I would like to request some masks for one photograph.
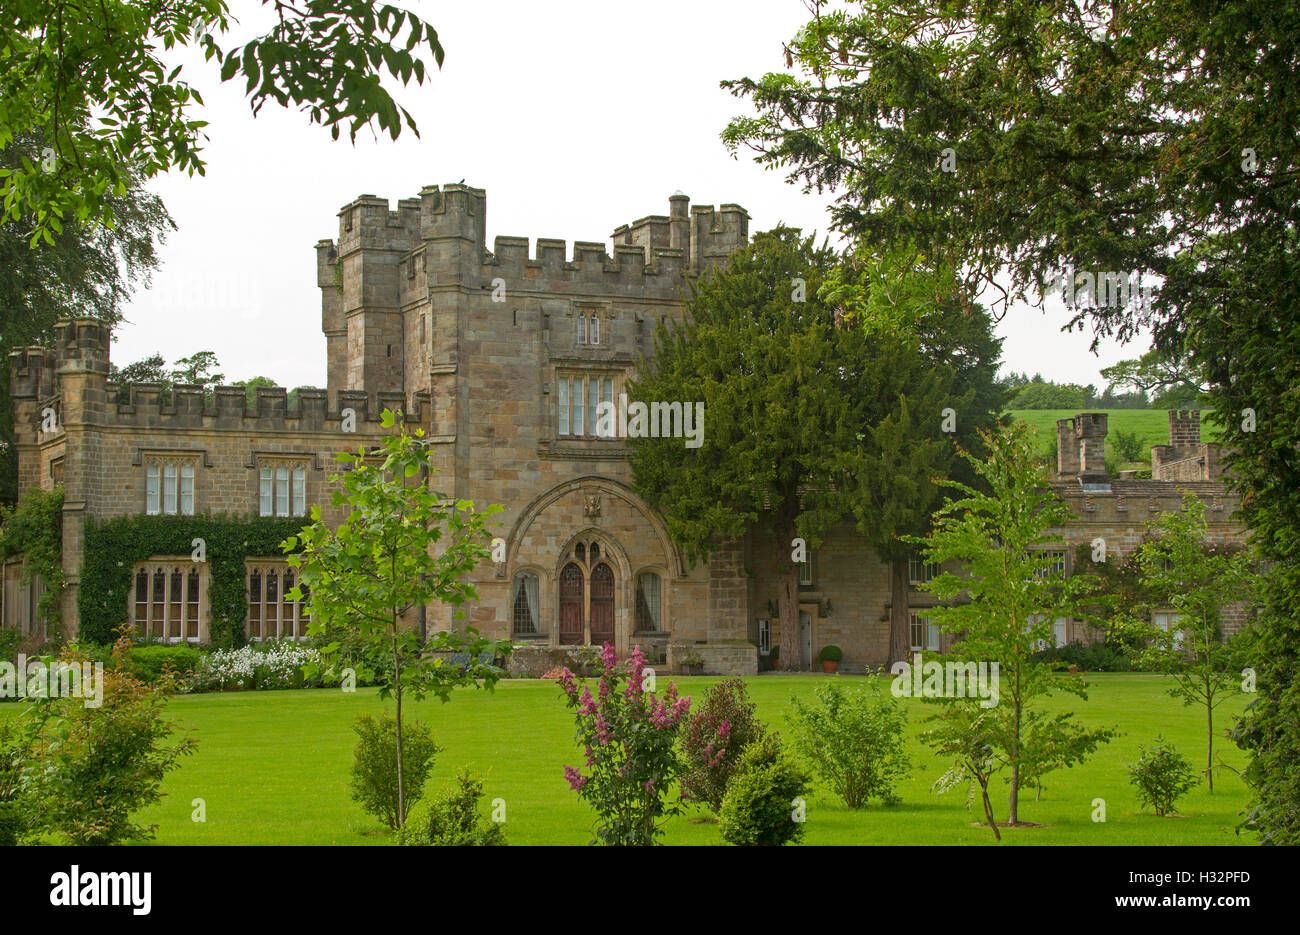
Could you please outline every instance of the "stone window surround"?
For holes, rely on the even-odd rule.
[[[569,431],[560,435],[560,402],[561,396],[559,385],[562,379],[585,378],[589,392],[594,380],[612,380],[610,401],[617,407],[620,393],[624,392],[627,375],[626,368],[618,362],[601,363],[589,361],[556,360],[551,363],[546,395],[551,397],[547,405],[547,425],[550,437],[560,444],[585,447],[593,443],[604,448],[617,444],[623,444],[627,440],[616,437],[602,437],[595,434],[595,424],[588,426],[586,414],[595,412],[595,404],[584,407],[584,429],[582,435],[572,434],[572,416],[568,425]],[[571,395],[567,400],[571,411],[573,401]],[[601,401],[598,394],[595,400]]]
[[[246,613],[244,622],[245,634],[250,642],[261,642],[278,639],[299,640],[308,639],[307,630],[310,619],[306,601],[287,601],[284,595],[290,588],[283,587],[286,573],[292,573],[296,585],[299,571],[294,569],[285,561],[269,558],[245,558],[245,577]],[[277,577],[278,587],[276,601],[279,608],[276,618],[276,633],[270,636],[267,632],[268,619],[266,595],[266,579],[269,572],[274,572]],[[261,635],[255,637],[250,634],[251,617],[247,609],[253,605],[251,590],[251,580],[254,572],[260,575],[260,592],[258,601]],[[289,635],[284,634],[286,623],[290,631]]]
[[[255,452],[253,458],[256,474],[257,492],[257,516],[302,517],[308,515],[310,508],[310,501],[307,495],[308,474],[316,468],[315,455],[286,452]],[[277,472],[282,466],[287,470],[287,491],[288,507],[286,512],[279,512],[279,478]],[[263,511],[264,485],[269,478],[263,476],[264,471],[270,471],[270,509]],[[296,490],[297,472],[301,468],[301,491]],[[296,507],[301,492],[301,511]]]
[[[207,588],[210,579],[208,562],[194,562],[190,555],[176,556],[158,555],[137,563],[132,568],[127,600],[127,618],[132,624],[133,632],[137,632],[141,621],[138,616],[137,591],[138,577],[142,570],[148,575],[149,592],[146,596],[145,622],[150,639],[161,639],[171,643],[202,643],[207,641],[209,632]],[[164,613],[161,636],[155,635],[150,625],[156,598],[152,592],[155,576],[160,570],[165,576]],[[182,573],[182,591],[180,603],[182,616],[179,636],[172,636],[167,632],[174,601],[169,600],[174,572]],[[186,591],[191,570],[198,573],[198,596],[195,635],[189,636],[187,632],[191,609]]]
[[[148,515],[195,515],[198,508],[200,467],[204,466],[206,459],[201,452],[191,450],[166,451],[143,451],[141,457],[145,472],[144,495],[144,512]],[[158,477],[158,496],[157,509],[152,509],[150,493],[150,474],[156,470]],[[185,472],[186,467],[190,468],[189,487],[190,500],[189,509],[185,510],[184,497],[186,483]],[[172,483],[168,484],[167,469],[170,465],[176,467]],[[167,509],[169,493],[173,495],[176,509]]]

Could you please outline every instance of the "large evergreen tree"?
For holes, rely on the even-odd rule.
[[[901,560],[902,596],[893,598],[896,632],[906,655],[907,547],[897,537],[923,525],[936,496],[934,477],[947,471],[954,451],[951,437],[943,431],[943,410],[954,408],[958,425],[977,419],[977,391],[953,392],[974,374],[984,374],[991,389],[995,361],[970,362],[965,350],[974,346],[996,357],[997,342],[955,306],[922,318],[928,327],[893,327],[869,297],[883,285],[865,264],[851,264],[788,227],[760,234],[725,267],[703,278],[688,301],[686,321],[659,327],[653,361],[644,364],[629,389],[634,400],[703,402],[706,429],[702,446],[688,449],[680,439],[633,439],[634,486],[666,519],[671,533],[692,561],[705,557],[722,542],[755,530],[772,551],[767,560],[778,569],[781,666],[799,666],[797,568],[792,555],[796,537],[815,549],[832,527],[856,525],[885,560]]]
[[[1300,843],[1300,720],[1300,603],[1300,416],[1300,268],[1295,231],[1300,199],[1300,7],[1257,0],[1012,0],[948,3],[870,0],[840,6],[810,0],[815,16],[786,49],[789,72],[724,83],[756,104],[757,114],[733,120],[723,137],[808,187],[837,190],[834,224],[875,244],[928,244],[964,274],[971,289],[1000,288],[1006,301],[1041,300],[1053,283],[1071,285],[1063,271],[1138,275],[1143,285],[1159,285],[1150,302],[1076,303],[1070,323],[1128,340],[1152,328],[1155,347],[1205,377],[1231,456],[1232,481],[1244,491],[1243,511],[1266,558],[1275,562],[1255,658],[1261,696],[1237,735],[1254,756],[1246,774],[1259,799],[1252,821],[1269,843]]]

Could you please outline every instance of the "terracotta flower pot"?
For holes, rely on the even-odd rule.
[[[1073,675],[1078,673],[1078,665],[1070,665],[1068,670],[1069,674]]]
[[[823,671],[828,674],[836,673],[839,663],[838,661],[826,660],[822,660]]]

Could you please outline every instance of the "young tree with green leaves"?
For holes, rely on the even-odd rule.
[[[1068,286],[1068,274],[1136,274],[1142,285],[1160,284],[1148,301],[1077,302],[1069,311],[1071,328],[1091,324],[1096,338],[1154,336],[1154,346],[1202,378],[1229,451],[1230,482],[1244,492],[1243,511],[1265,559],[1274,562],[1253,654],[1261,692],[1234,736],[1253,756],[1245,774],[1258,796],[1250,821],[1269,843],[1300,843],[1300,724],[1293,715],[1300,702],[1300,492],[1300,357],[1294,351],[1300,327],[1300,242],[1294,224],[1300,197],[1300,45],[1300,13],[1293,5],[1237,0],[1138,0],[1121,5],[1023,0],[1000,4],[809,0],[814,16],[786,48],[786,71],[723,83],[756,108],[728,125],[723,137],[805,187],[838,192],[832,223],[845,233],[883,247],[929,243],[964,277],[973,295],[991,288],[1006,306],[1017,300],[1043,303],[1052,283]]]
[[[1209,541],[1204,502],[1191,491],[1184,491],[1181,512],[1166,512],[1148,522],[1148,535],[1134,555],[1146,591],[1156,602],[1131,605],[1113,626],[1126,639],[1140,645],[1136,660],[1142,667],[1166,673],[1175,680],[1168,692],[1186,705],[1200,705],[1205,709],[1207,736],[1206,778],[1208,790],[1213,791],[1214,710],[1222,701],[1240,691],[1240,674],[1233,665],[1235,655],[1223,640],[1220,625],[1222,608],[1231,603],[1250,600],[1253,591],[1252,552],[1247,549]],[[1156,626],[1152,617],[1156,609],[1176,614],[1178,620],[1167,627]]]
[[[242,79],[254,114],[269,100],[304,111],[311,122],[329,127],[335,140],[344,126],[352,139],[373,121],[396,140],[404,126],[419,134],[414,121],[381,84],[385,74],[404,83],[425,83],[427,53],[439,68],[445,54],[434,29],[411,11],[372,0],[261,0],[272,24],[264,34],[228,41],[237,24],[224,0],[163,0],[145,5],[127,0],[100,0],[84,3],[61,0],[12,0],[0,25],[0,149],[19,135],[38,135],[45,140],[38,153],[0,171],[3,217],[30,219],[29,242],[52,244],[66,223],[113,225],[120,219],[112,198],[123,195],[130,176],[147,180],[173,169],[202,174],[206,122],[191,115],[203,99],[182,75],[182,66],[169,67],[168,51],[193,47],[219,67],[220,80]]]
[[[1079,762],[1113,734],[1109,729],[1088,730],[1072,722],[1072,714],[1049,715],[1035,706],[1041,699],[1063,690],[1086,700],[1086,684],[1080,676],[1060,677],[1034,654],[1051,641],[1056,617],[1073,615],[1094,586],[1089,576],[1054,573],[1049,547],[1064,540],[1050,530],[1074,519],[1065,503],[1041,483],[1033,436],[1023,423],[1011,423],[994,434],[981,433],[987,457],[962,451],[985,492],[958,480],[943,483],[959,493],[936,512],[933,531],[925,538],[913,537],[929,563],[959,562],[961,574],[945,571],[923,586],[947,603],[929,611],[942,630],[960,636],[951,653],[957,660],[998,665],[998,700],[986,717],[973,717],[965,709],[982,704],[983,698],[960,698],[949,701],[944,719],[980,728],[980,744],[992,750],[980,759],[980,770],[1010,769],[1009,825],[1019,824],[1019,791],[1052,769]],[[950,753],[975,749],[953,744],[951,735],[941,733],[940,749]]]
[[[471,685],[493,688],[502,671],[479,660],[479,654],[509,654],[512,644],[482,639],[474,628],[438,633],[426,642],[405,620],[409,612],[436,602],[457,607],[479,596],[468,576],[489,554],[486,518],[502,509],[494,504],[479,512],[472,501],[449,498],[430,488],[430,453],[421,428],[408,433],[399,413],[383,410],[381,425],[398,431],[386,436],[377,450],[337,455],[346,472],[331,479],[338,484],[331,502],[349,511],[336,529],[323,522],[319,505],[312,505],[312,524],[282,544],[290,565],[299,570],[298,583],[284,595],[286,600],[311,602],[310,634],[345,631],[362,643],[365,662],[377,673],[381,699],[394,698],[396,710],[397,827],[406,820],[402,750],[402,702],[408,694],[418,700],[431,693],[446,703],[455,687]],[[320,651],[327,665],[337,659],[341,645],[335,640]],[[455,666],[437,653],[468,652],[469,663]]]

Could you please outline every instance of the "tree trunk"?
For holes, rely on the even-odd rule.
[[[1011,763],[1011,786],[1009,800],[1009,810],[1008,825],[1014,827],[1018,822],[1018,796],[1020,781],[1020,757],[1021,717],[1022,713],[1020,695],[1020,674],[1019,659],[1015,667],[1015,675],[1016,695],[1013,704],[1014,728],[1012,738]]]
[[[910,585],[908,559],[892,559],[890,564],[891,596],[889,663],[908,662],[911,644],[908,599]]]
[[[1211,704],[1207,703],[1207,785],[1209,793],[1213,793],[1212,765],[1213,747],[1213,709]]]
[[[784,561],[778,567],[788,569],[778,574],[778,597],[780,628],[780,647],[779,668],[785,671],[799,671],[801,661],[801,637],[798,611],[797,582],[797,569],[789,560],[788,550],[782,549]]]
[[[988,794],[987,779],[980,781],[984,809],[987,821],[992,829],[996,840],[1000,841],[1000,833],[994,817],[990,799]]]
[[[397,639],[397,621],[395,616],[393,627],[393,661],[396,714],[395,741],[396,745],[398,800],[397,826],[399,831],[404,825],[406,814],[405,808],[402,730],[403,726],[402,705],[402,690],[400,678],[400,662]]]

